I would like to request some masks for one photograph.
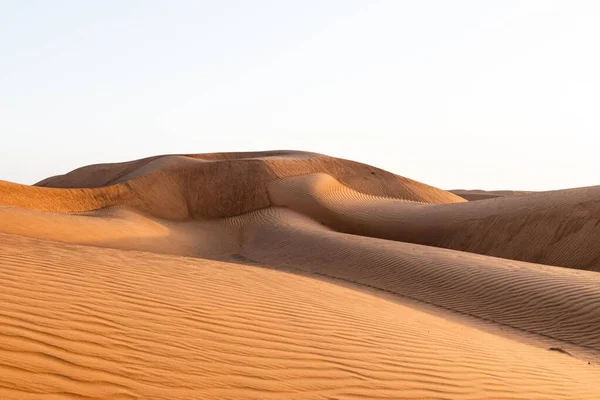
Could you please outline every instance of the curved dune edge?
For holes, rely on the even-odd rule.
[[[500,398],[599,398],[600,326],[600,275],[594,272],[544,266],[434,247],[439,246],[516,258],[568,263],[570,267],[593,269],[600,188],[583,188],[468,203],[447,192],[361,164],[311,153],[277,152],[161,156],[126,163],[91,166],[48,179],[33,187],[0,182],[0,231],[39,239],[0,234],[0,320],[0,398],[142,398],[443,398],[447,399]]]
[[[312,216],[318,210],[318,220],[344,232],[446,248],[529,262],[600,271],[600,258],[597,254],[596,243],[600,233],[600,187],[583,188],[508,196],[481,202],[466,202],[456,195],[362,164],[311,153],[288,151],[159,156],[123,163],[94,165],[78,169],[66,175],[49,178],[38,184],[45,186],[89,186],[72,189],[19,185],[0,181],[0,203],[37,210],[67,213],[78,213],[113,207],[127,208],[162,219],[179,221],[235,216],[273,205],[289,206],[300,201],[293,196],[301,196],[309,206],[291,207]],[[341,190],[316,189],[305,182],[314,174],[331,177],[332,186],[341,185]],[[431,207],[406,207],[405,201],[436,205]],[[503,196],[513,192],[499,191]]]
[[[470,399],[477,398],[512,399],[597,399],[600,395],[597,367],[560,353],[529,346],[466,326],[366,293],[326,282],[277,271],[212,261],[69,245],[0,234],[2,323],[0,327],[0,395],[3,399],[66,398],[136,398],[303,399],[336,398]]]
[[[269,192],[273,205],[284,206],[309,216],[339,231],[361,235],[446,248],[535,263],[581,269],[600,271],[600,259],[597,248],[597,243],[600,236],[600,186],[564,190],[498,198],[485,201],[445,204],[412,204],[396,199],[384,198],[361,193],[344,185],[329,175],[318,173],[277,180],[269,183]]]
[[[215,220],[181,222],[163,221],[122,209],[105,210],[87,215],[63,215],[0,207],[0,229],[6,232],[66,242],[125,249],[167,253],[220,260],[239,260],[259,265],[301,271],[375,289],[435,306],[448,311],[476,318],[486,324],[498,325],[516,330],[518,334],[533,335],[562,342],[561,346],[574,352],[585,351],[600,352],[600,275],[594,272],[580,271],[505,260],[450,250],[340,233],[327,228],[307,216],[285,208],[267,208],[237,217]]]
[[[267,191],[267,183],[285,177],[321,172],[329,174],[355,190],[372,195],[397,198],[428,203],[461,202],[465,200],[453,194],[364,164],[311,153],[279,152],[275,156],[270,153],[228,153],[212,155],[182,156],[162,156],[126,163],[84,167],[64,176],[49,178],[39,184],[47,186],[75,186],[79,188],[60,189],[51,187],[29,186],[0,181],[0,204],[22,207],[36,210],[69,213],[83,212],[110,207],[127,207],[162,219],[181,220],[234,216],[269,206],[270,200]]]
[[[74,170],[63,175],[49,177],[35,184],[35,186],[63,188],[95,188],[113,185],[144,176],[163,169],[169,166],[178,166],[193,165],[203,162],[240,161],[248,160],[285,159],[305,159],[325,156],[316,153],[288,150],[277,150],[275,151],[236,152],[189,154],[159,155],[131,161],[88,165]]]
[[[290,267],[319,275],[362,285],[436,306],[443,309],[478,318],[483,321],[516,329],[525,334],[534,334],[564,342],[566,346],[582,347],[600,354],[600,275],[594,272],[573,270],[494,258],[444,249],[340,233],[326,229],[309,218],[285,209],[270,208],[246,217],[248,221],[242,223],[242,256],[261,264],[279,267]]]

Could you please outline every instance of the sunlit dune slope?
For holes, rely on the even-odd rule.
[[[600,216],[600,187],[499,197],[470,203],[457,195],[362,164],[311,153],[281,151],[275,152],[159,156],[126,163],[89,166],[28,186],[0,181],[0,233],[0,258],[0,320],[0,399],[9,398],[205,398],[283,398],[600,399],[600,273],[575,269],[600,269],[596,246]],[[572,269],[495,258],[488,255],[566,266]]]
[[[384,298],[353,284],[349,286],[280,271],[213,261],[70,245],[0,234],[0,298],[3,305],[0,316],[0,398],[5,399],[139,399],[354,399],[358,398],[425,399],[599,399],[599,368],[570,355],[509,339],[403,304],[401,298]],[[316,251],[311,257],[314,269],[321,263]],[[260,221],[280,219],[277,214],[269,218],[261,217]]]
[[[64,215],[5,207],[0,212],[4,232],[74,243],[134,250],[141,250],[221,260],[240,261],[269,267],[286,268],[360,284],[416,300],[527,334],[559,341],[562,347],[600,352],[600,274],[505,260],[450,250],[342,233],[327,228],[315,220],[287,208],[267,208],[236,217],[182,222],[165,221],[120,209],[106,210],[80,215]]]
[[[25,186],[0,181],[0,204],[36,210],[64,213],[79,213],[102,209],[125,208],[164,221],[193,221],[240,215],[272,205],[287,207],[306,215],[337,231],[459,250],[524,261],[582,269],[600,270],[600,259],[596,250],[596,242],[600,235],[600,187],[594,187],[515,195],[499,192],[502,197],[481,202],[467,202],[453,194],[362,164],[311,153],[287,151],[274,152],[205,154],[186,156],[163,156],[117,164],[106,164],[84,167],[62,176],[50,178],[39,184],[46,186],[77,187],[68,189],[38,186]]]
[[[106,207],[125,206],[165,219],[182,220],[198,218],[233,216],[268,206],[270,202],[267,190],[268,182],[285,177],[318,172],[329,174],[347,186],[364,193],[428,203],[465,202],[462,198],[448,192],[360,163],[309,153],[288,152],[232,153],[208,155],[158,157],[126,163],[84,167],[64,176],[47,179],[39,184],[44,186],[73,187],[77,189],[64,190],[48,187],[18,185],[0,181],[0,204],[11,205],[46,211],[67,212],[82,212]]]
[[[600,270],[600,255],[596,245],[600,237],[600,186],[509,196],[483,201],[432,205],[407,202],[400,199],[385,198],[362,193],[352,189],[326,174],[311,174],[274,181],[268,186],[273,204],[288,207],[311,217],[339,231],[350,233],[453,249],[518,260],[583,269]]]
[[[125,208],[165,220],[179,221],[234,216],[273,205],[285,206],[307,215],[332,228],[344,232],[441,247],[531,262],[594,270],[600,269],[600,259],[596,251],[596,242],[600,235],[599,187],[572,189],[561,191],[529,193],[500,191],[495,194],[502,197],[482,202],[466,202],[456,195],[363,164],[312,153],[285,151],[247,153],[227,153],[155,157],[124,163],[95,165],[78,169],[66,175],[50,178],[33,187],[0,181],[0,203],[35,210],[76,213],[106,208]],[[69,190],[44,186],[75,187]]]

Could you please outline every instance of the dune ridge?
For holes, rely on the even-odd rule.
[[[364,164],[311,153],[277,152],[276,156],[271,153],[255,153],[253,158],[243,157],[247,153],[224,153],[220,155],[164,156],[124,163],[86,167],[73,171],[69,174],[44,180],[35,187],[1,182],[2,204],[56,212],[79,212],[117,206],[125,206],[164,219],[179,220],[222,217],[238,215],[271,205],[266,189],[268,182],[285,177],[321,172],[326,172],[345,184],[359,191],[375,195],[431,203],[460,202],[465,200],[450,193]],[[65,187],[70,190],[56,190]]]
[[[307,218],[285,209],[272,208],[260,212],[261,215],[249,216],[251,222],[244,224],[242,255],[263,265],[287,266],[364,285],[514,328],[552,338],[600,352],[600,274],[499,259],[433,247],[387,241],[363,236],[342,234],[327,229]]]
[[[329,175],[321,173],[292,177],[271,182],[269,191],[274,205],[285,206],[312,217],[333,228],[343,232],[464,251],[516,260],[588,270],[600,271],[600,257],[596,244],[600,236],[600,186],[580,188],[505,197],[468,203],[424,204],[374,196],[358,192],[342,184]]]
[[[313,153],[286,151],[267,152],[160,156],[125,163],[105,164],[80,168],[65,175],[46,179],[34,187],[0,182],[1,203],[36,210],[70,213],[80,213],[104,208],[124,207],[158,218],[177,221],[235,216],[273,205],[289,206],[272,199],[281,195],[282,190],[274,189],[288,178],[304,188],[292,188],[291,196],[313,197],[310,206],[296,211],[314,213],[318,208],[320,221],[345,232],[452,249],[529,262],[600,271],[600,259],[595,250],[596,238],[600,238],[600,196],[600,186],[506,196],[507,191],[502,191],[503,196],[483,202],[467,202],[458,196],[366,165]],[[322,195],[304,187],[315,183],[300,183],[316,174],[332,178],[330,185],[351,189],[335,199],[330,197],[320,205]],[[432,207],[412,207],[409,212],[400,202],[426,203]],[[360,206],[356,201],[366,195],[372,196]],[[359,211],[342,209],[359,206]],[[53,186],[70,188],[56,190]]]
[[[166,398],[285,398],[600,399],[600,274],[582,269],[600,270],[594,247],[600,213],[600,186],[512,196],[468,203],[454,194],[362,164],[313,153],[279,151],[273,152],[157,156],[125,163],[92,165],[28,186],[0,181],[0,297],[7,306],[0,315],[0,397],[5,398]],[[544,262],[551,266],[508,259]]]
[[[314,219],[287,208],[271,207],[235,217],[203,221],[179,222],[163,221],[124,210],[105,210],[88,215],[61,215],[0,207],[0,216],[6,225],[5,232],[74,243],[176,254],[221,260],[233,260],[241,256],[242,260],[268,266],[293,268],[368,286],[518,329],[600,351],[600,288],[600,274],[512,261],[437,248],[356,235],[348,235],[329,229]],[[409,208],[416,205],[404,202]]]
[[[273,399],[371,398],[440,399],[594,399],[600,392],[597,386],[598,370],[577,359],[482,332],[376,296],[326,282],[282,272],[226,263],[54,243],[3,234],[0,255],[2,269],[0,298],[9,308],[2,311],[0,362],[0,394],[4,399],[65,398],[162,399],[166,398]]]
[[[164,221],[125,210],[104,210],[86,215],[63,215],[0,207],[0,217],[6,225],[4,232],[75,243],[133,250],[141,250],[221,260],[235,260],[273,267],[294,269],[364,285],[530,333],[563,341],[565,345],[575,345],[600,352],[600,276],[596,273],[505,260],[450,250],[337,232],[326,227],[314,219],[287,208],[271,207],[230,218],[184,222]],[[410,203],[402,203],[409,207],[416,206]]]

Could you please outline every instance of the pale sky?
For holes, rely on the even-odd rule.
[[[334,0],[212,1],[142,0],[62,1],[0,0],[0,179],[27,184],[92,163],[124,161],[158,154],[277,149],[309,150],[363,162],[442,188],[522,189],[543,190],[600,184],[600,1],[520,1]]]

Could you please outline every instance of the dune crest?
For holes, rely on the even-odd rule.
[[[273,204],[291,208],[318,220],[336,230],[348,233],[470,252],[497,257],[550,265],[589,270],[600,271],[600,258],[597,251],[597,242],[600,237],[600,186],[501,197],[484,201],[440,204],[421,204],[398,199],[367,195],[344,185],[330,176],[322,173],[285,178],[272,182],[268,188]]]
[[[600,273],[580,269],[600,269],[595,244],[600,234],[600,187],[499,197],[470,203],[454,194],[362,164],[313,153],[278,151],[270,152],[158,156],[124,163],[93,165],[41,181],[34,187],[0,181],[0,288],[0,298],[6,306],[0,313],[0,398],[27,399],[42,395],[52,398],[206,398],[231,399],[286,398],[600,399]]]
[[[0,204],[9,205],[44,211],[63,212],[82,212],[117,206],[130,208],[162,219],[181,220],[234,216],[269,206],[270,200],[267,191],[267,184],[276,179],[324,171],[351,188],[369,194],[430,203],[463,202],[462,198],[448,192],[360,163],[309,153],[278,152],[276,156],[269,153],[234,154],[185,156],[163,156],[126,163],[84,167],[63,176],[51,178],[38,183],[43,186],[29,186],[0,181]]]

